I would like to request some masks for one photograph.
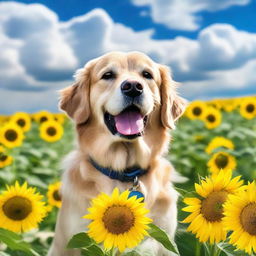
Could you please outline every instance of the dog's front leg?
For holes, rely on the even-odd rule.
[[[160,198],[157,199],[153,207],[152,206],[150,217],[154,220],[154,224],[166,231],[171,239],[174,239],[176,229],[177,225],[177,204],[178,194],[170,185]],[[138,248],[141,253],[146,256],[148,250],[149,255],[160,256],[171,256],[176,255],[163,247],[160,243],[156,241],[151,238],[147,238]]]
[[[73,250],[75,249],[70,250],[66,249],[68,243],[74,234],[84,231],[86,227],[86,220],[82,219],[83,213],[82,215],[75,205],[68,201],[64,199],[62,202],[62,206],[59,212],[56,225],[55,232],[55,236],[51,247],[47,255],[48,256],[80,256],[80,250]]]

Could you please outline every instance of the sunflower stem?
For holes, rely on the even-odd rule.
[[[215,251],[214,245],[210,244],[209,245],[209,256],[213,256],[214,255],[214,251]]]
[[[201,256],[201,244],[197,239],[195,251],[195,256]]]
[[[216,244],[213,244],[211,247],[211,255],[209,256],[219,256],[221,251]]]
[[[118,249],[116,256],[121,256],[121,253]]]
[[[115,252],[114,248],[111,248],[108,254],[110,256],[115,256]]]

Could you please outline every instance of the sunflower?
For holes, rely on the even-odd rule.
[[[36,122],[41,123],[52,120],[54,119],[53,114],[49,113],[51,112],[45,111],[40,111],[40,112],[33,114],[33,118]]]
[[[220,110],[222,109],[222,100],[220,99],[213,99],[215,100],[208,101],[207,104],[208,107],[213,107]]]
[[[29,115],[29,114],[22,112],[18,112],[16,113],[11,117],[10,121],[13,122],[19,126],[23,131],[24,132],[26,132],[30,130],[31,126],[31,119]]]
[[[53,210],[53,206],[48,204],[47,206],[46,204],[46,209],[47,213],[49,213]]]
[[[217,127],[221,124],[222,118],[221,112],[215,108],[211,107],[208,107],[205,112],[204,119],[205,125],[208,129],[212,129]]]
[[[58,114],[54,114],[54,120],[58,122],[63,125],[66,119],[66,115],[62,113],[56,113]]]
[[[48,202],[50,206],[55,206],[59,208],[61,207],[61,197],[60,192],[61,182],[57,182],[53,184],[50,184],[48,187],[47,198],[48,196]]]
[[[35,192],[35,188],[28,188],[26,182],[22,186],[16,181],[15,185],[11,186],[7,186],[7,190],[3,192],[0,196],[0,227],[16,232],[23,232],[37,227],[38,223],[42,221],[46,214],[46,209],[45,204],[42,200],[43,196]]]
[[[244,189],[233,195],[229,195],[227,200],[224,205],[224,213],[223,222],[226,229],[233,232],[230,236],[230,243],[234,245],[239,249],[244,250],[251,255],[252,251],[256,252],[256,186],[255,181],[246,185]]]
[[[199,142],[203,140],[204,138],[204,136],[199,134],[195,135],[193,137],[196,142]]]
[[[231,155],[225,152],[218,152],[214,154],[208,162],[207,164],[209,168],[210,172],[214,173],[212,174],[216,174],[221,170],[234,170],[236,167],[236,158]]]
[[[4,115],[1,115],[0,118],[0,125],[2,125],[8,121],[9,119],[9,117]]]
[[[63,132],[63,127],[57,121],[51,120],[49,121],[43,122],[40,126],[40,137],[46,141],[49,142],[54,142],[60,140],[63,135],[64,131]]]
[[[207,107],[206,103],[202,101],[194,101],[187,107],[186,111],[186,115],[189,119],[193,120],[198,119],[202,119],[204,115],[205,111]]]
[[[4,167],[12,164],[13,158],[10,156],[6,154],[6,149],[5,151],[4,147],[0,146],[0,168],[3,168]]]
[[[223,108],[226,112],[230,112],[234,111],[237,107],[237,101],[234,99],[227,99],[229,100],[225,100],[223,103],[225,104],[223,104]]]
[[[89,213],[83,217],[92,220],[88,227],[89,229],[88,234],[98,243],[104,242],[104,248],[110,249],[114,247],[119,249],[121,253],[127,248],[132,248],[136,246],[141,242],[145,235],[149,235],[146,230],[149,229],[148,224],[152,222],[152,220],[145,216],[149,211],[144,206],[145,204],[141,202],[142,198],[138,199],[135,196],[128,198],[129,190],[119,194],[119,190],[115,188],[111,196],[102,193],[97,198],[92,201],[92,207],[88,209]]]
[[[9,122],[0,128],[0,142],[5,146],[9,148],[12,148],[21,146],[23,142],[24,136],[22,129],[16,124],[12,122]]]
[[[223,220],[223,205],[226,200],[228,195],[236,192],[243,183],[244,182],[240,180],[240,176],[236,177],[232,179],[232,171],[228,170],[227,172],[221,171],[214,177],[207,177],[205,180],[201,180],[201,185],[195,183],[195,190],[199,197],[189,198],[185,198],[184,201],[188,206],[182,209],[183,211],[190,212],[190,214],[186,219],[181,222],[186,223],[190,223],[187,229],[189,231],[196,235],[200,242],[204,242],[209,241],[210,243],[219,242],[226,239],[226,231],[224,228],[222,218]]]
[[[256,102],[255,98],[247,97],[249,98],[244,99],[241,103],[240,108],[240,112],[241,116],[249,120],[255,117],[256,115]]]
[[[206,148],[206,150],[205,148],[206,153],[211,154],[213,150],[220,147],[224,147],[228,149],[232,149],[232,150],[234,149],[234,145],[232,141],[223,137],[216,137],[214,138],[213,138]]]

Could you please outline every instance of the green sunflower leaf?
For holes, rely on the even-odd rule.
[[[217,246],[226,256],[244,256],[248,254],[245,254],[245,252],[238,250],[233,246],[227,243],[218,243]]]
[[[73,236],[69,242],[67,246],[68,249],[81,248],[87,248],[95,244],[94,240],[93,240],[89,237],[87,233],[83,232],[82,232]]]
[[[16,251],[22,251],[27,253],[27,255],[39,256],[39,254],[33,250],[29,244],[22,240],[22,239],[21,235],[19,235],[11,231],[0,228],[0,241],[7,245],[11,250]]]
[[[96,244],[92,244],[92,245],[88,247],[84,250],[85,254],[83,255],[90,256],[104,256],[106,255],[101,248],[97,245]]]
[[[143,256],[136,251],[134,250],[129,252],[128,252],[122,255],[125,256]],[[146,256],[145,254],[144,256]]]
[[[166,249],[177,254],[178,255],[180,255],[178,250],[177,246],[174,241],[173,242],[169,236],[168,236],[166,232],[157,226],[151,223],[152,224],[149,224],[150,229],[148,231],[149,235],[157,241],[161,243]]]
[[[0,256],[11,256],[11,255],[4,252],[1,252],[0,250]]]

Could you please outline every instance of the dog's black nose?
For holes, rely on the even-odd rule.
[[[124,81],[121,85],[121,90],[123,94],[127,96],[131,97],[135,98],[133,97],[139,96],[141,95],[143,91],[143,87],[140,83],[136,81],[131,81],[128,80]]]

